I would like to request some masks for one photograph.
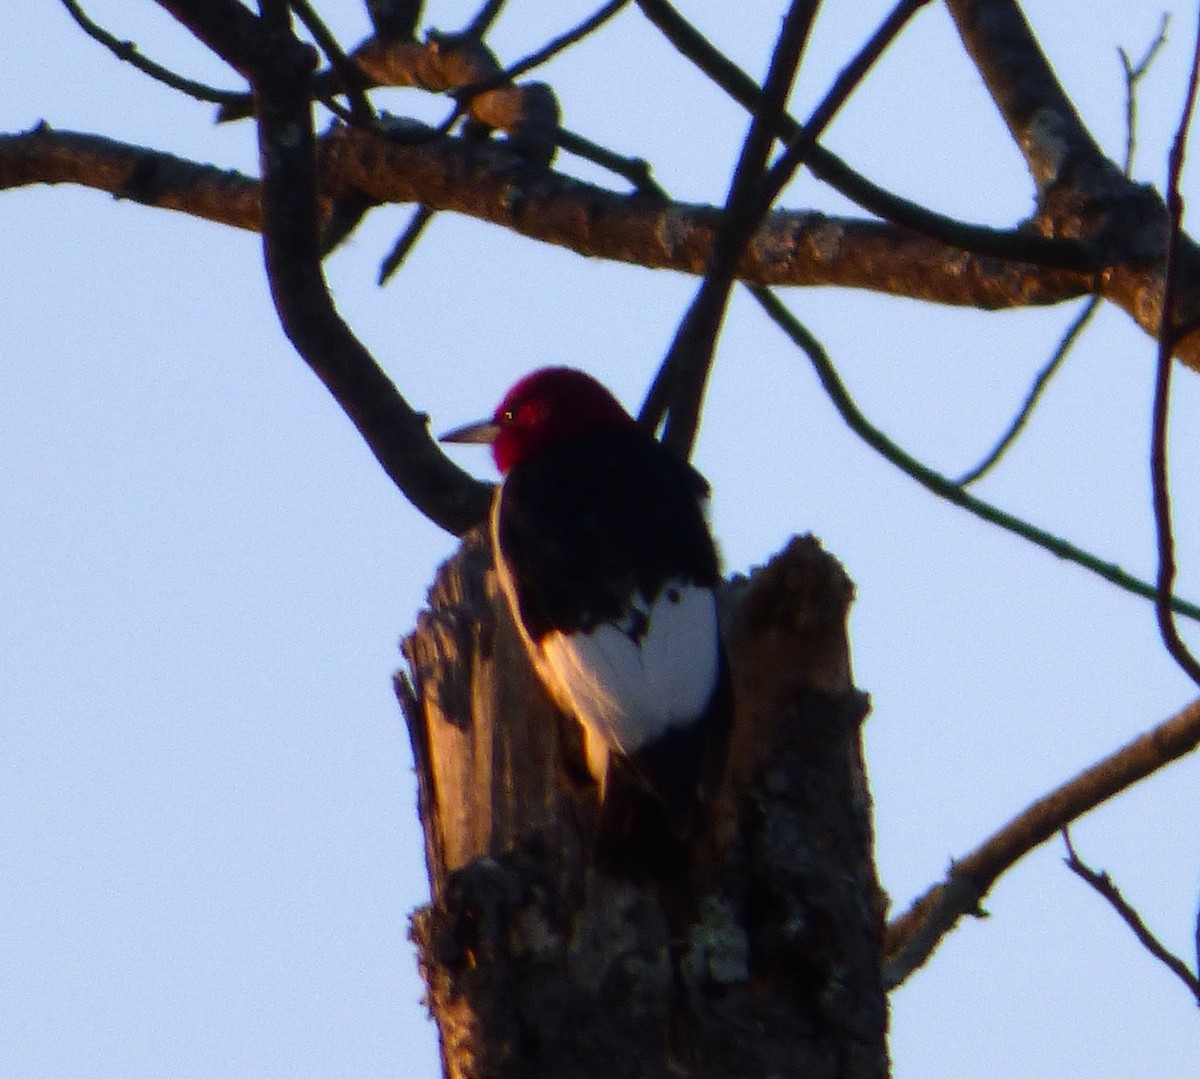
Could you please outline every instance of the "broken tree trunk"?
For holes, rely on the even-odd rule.
[[[448,1079],[663,1079],[667,1077],[881,1079],[888,1074],[885,1000],[879,976],[884,905],[874,869],[870,802],[859,739],[866,698],[852,686],[845,623],[853,588],[838,563],[809,538],[795,539],[765,567],[726,586],[722,604],[737,706],[728,767],[705,846],[693,858],[703,871],[683,922],[653,885],[599,870],[592,863],[597,806],[575,724],[559,716],[534,677],[495,581],[487,535],[476,531],[440,570],[414,634],[404,643],[413,678],[396,680],[413,744],[433,901],[413,915],[412,927]]]

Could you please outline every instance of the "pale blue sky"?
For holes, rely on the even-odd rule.
[[[389,687],[398,649],[450,540],[408,506],[281,335],[266,297],[257,238],[75,188],[0,192],[0,612],[0,1074],[16,1076],[435,1076],[435,1032],[425,1017],[405,918],[427,890],[406,735]],[[742,296],[726,329],[696,460],[715,486],[714,521],[731,571],[766,560],[792,532],[813,530],[844,563],[859,588],[851,623],[857,678],[875,702],[867,733],[883,880],[899,908],[1032,798],[1190,701],[1197,693],[1161,650],[1149,606],[936,500],[865,449],[838,421],[805,362]],[[987,904],[993,918],[963,926],[893,1000],[893,1049],[897,1079],[988,1075],[1192,1078],[1199,1062],[1195,1004],[1062,864],[1053,842],[1005,877]],[[382,292],[373,277],[408,211],[386,208],[328,266],[340,308],[412,402],[442,429],[480,416],[521,372],[552,361],[585,366],[635,406],[695,284],[684,277],[589,261],[463,218],[438,217],[405,271]],[[829,289],[784,294],[828,347],[866,412],[906,446],[951,473],[969,466],[1002,428],[1076,308],[984,315]],[[1023,441],[980,493],[1142,575],[1154,572],[1146,458],[1153,346],[1120,311],[1103,311],[1052,388]],[[837,122],[828,143],[878,182],[962,217],[1009,225],[1032,204],[1024,169],[939,5],[930,5]],[[666,189],[692,201],[720,201],[745,121],[629,12],[607,34],[547,69],[571,128],[653,162]],[[56,3],[11,0],[0,9],[5,55],[0,131],[47,121],[250,170],[255,154],[249,126],[213,128],[210,110],[155,86],[83,38]],[[1190,759],[1079,824],[1080,854],[1109,870],[1171,947],[1190,955],[1200,873],[1200,767]],[[1124,149],[1124,99],[1117,45],[1139,54],[1156,31],[1161,9],[1149,4],[1033,2],[1025,8],[1088,124],[1114,158]],[[1143,88],[1139,177],[1160,184],[1190,52],[1191,13],[1179,12],[1170,44]],[[1176,379],[1175,459],[1182,592],[1200,599],[1195,375]],[[97,0],[88,10],[116,33],[193,75],[236,85],[152,4]],[[797,95],[801,113],[889,5],[828,3]],[[747,69],[760,73],[777,24],[777,5],[681,4]],[[509,61],[543,42],[545,5],[513,0],[493,42]],[[399,91],[378,96],[389,111],[441,118],[444,104]],[[811,181],[798,183],[783,204],[845,209]],[[339,3],[334,28],[350,43],[366,30],[357,3]],[[427,23],[452,30],[473,5],[434,1]],[[553,7],[559,30],[590,9],[575,0]],[[490,477],[486,454],[463,448],[456,459]]]

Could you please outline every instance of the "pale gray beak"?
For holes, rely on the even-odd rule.
[[[452,430],[438,437],[438,441],[446,443],[492,444],[501,430],[498,424],[489,419],[468,424]]]

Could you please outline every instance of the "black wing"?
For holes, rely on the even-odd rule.
[[[535,641],[551,631],[588,631],[602,622],[620,618],[635,592],[651,600],[669,578],[715,588],[720,578],[719,559],[701,506],[710,489],[701,475],[644,432],[632,427],[597,432],[575,439],[514,468],[505,481],[497,511],[497,539],[513,580],[522,622]]]

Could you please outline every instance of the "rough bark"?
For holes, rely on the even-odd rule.
[[[867,704],[851,682],[844,620],[853,590],[839,565],[810,538],[795,540],[765,568],[726,587],[726,628],[737,703],[730,763],[708,836],[692,854],[698,883],[682,917],[661,881],[641,881],[602,871],[592,864],[596,804],[573,723],[559,716],[536,683],[497,589],[486,538],[476,531],[440,571],[416,631],[404,644],[414,680],[397,679],[413,742],[433,901],[414,915],[412,931],[441,1038],[445,1074],[456,1079],[552,1076],[655,1079],[668,1076],[755,1077],[793,1075],[874,1079],[887,1075],[886,1006],[879,975],[883,904],[873,865],[870,805],[861,756],[860,730]]]

